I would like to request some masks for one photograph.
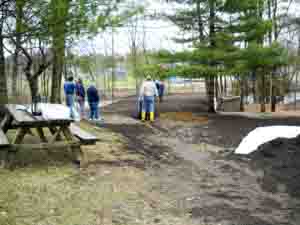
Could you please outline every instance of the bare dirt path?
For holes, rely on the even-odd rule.
[[[257,154],[252,157],[238,157],[231,154],[232,149],[237,146],[243,137],[255,127],[273,125],[300,125],[300,119],[296,117],[264,118],[249,118],[241,116],[219,115],[209,115],[205,113],[206,109],[205,101],[197,96],[174,95],[167,98],[160,108],[160,113],[177,112],[193,112],[193,116],[203,118],[203,120],[182,121],[165,117],[158,119],[154,124],[143,124],[131,118],[134,114],[135,104],[135,99],[131,98],[108,107],[104,109],[106,122],[100,126],[121,134],[129,140],[130,148],[145,156],[145,165],[146,171],[152,183],[151,188],[171,198],[179,213],[189,214],[195,224],[254,225],[300,224],[300,192],[294,192],[299,188],[300,178],[298,169],[285,164],[291,156],[284,153],[293,150],[294,164],[300,163],[299,147],[294,139],[286,144],[285,140],[276,145],[281,154],[276,157],[276,153],[270,158]],[[272,150],[274,146],[270,144],[263,147],[265,152]],[[284,180],[279,178],[293,172],[294,176]],[[276,170],[282,171],[274,174]],[[290,182],[291,178],[296,180]]]

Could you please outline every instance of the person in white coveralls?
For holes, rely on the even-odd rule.
[[[146,78],[146,79],[142,84],[140,90],[140,95],[139,95],[143,102],[142,107],[141,120],[144,121],[145,121],[146,117],[146,113],[149,113],[150,117],[150,121],[152,122],[154,121],[155,103],[155,98],[158,97],[158,91],[156,87],[154,80],[153,82],[150,75],[149,74]]]

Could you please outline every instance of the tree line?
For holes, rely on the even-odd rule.
[[[171,52],[167,50],[160,51],[157,56],[162,62],[169,63],[177,63],[177,67],[166,70],[167,74],[174,74],[185,77],[196,78],[201,77],[205,79],[209,108],[208,112],[215,112],[214,103],[214,99],[218,97],[218,93],[219,85],[223,85],[227,77],[233,77],[239,82],[241,101],[241,111],[244,110],[244,100],[246,89],[248,89],[249,81],[252,81],[251,86],[251,90],[254,98],[258,98],[261,105],[261,112],[266,112],[266,107],[267,99],[270,99],[272,112],[276,110],[277,99],[279,82],[287,76],[287,68],[294,68],[298,61],[297,54],[293,54],[292,50],[283,45],[282,38],[288,37],[285,32],[292,32],[291,30],[295,28],[298,36],[298,19],[294,17],[288,17],[288,11],[293,1],[267,0],[171,0],[167,2],[175,2],[186,7],[178,7],[175,13],[164,15],[185,33],[185,38],[177,37],[173,40],[179,43],[189,43],[190,49],[180,52]],[[286,7],[281,7],[282,3],[286,3]]]
[[[299,27],[300,21],[296,16],[292,17],[288,13],[294,0],[165,0],[170,4],[176,3],[177,8],[168,13],[159,16],[170,21],[184,33],[183,37],[174,35],[174,42],[188,44],[189,48],[183,51],[172,52],[167,49],[155,53],[147,51],[145,34],[141,35],[138,29],[141,20],[146,16],[144,10],[133,5],[130,9],[121,7],[122,0],[1,0],[0,8],[0,103],[7,103],[12,96],[17,96],[22,86],[18,88],[18,81],[25,77],[29,87],[31,95],[34,99],[41,90],[50,95],[50,101],[54,103],[61,103],[61,85],[63,78],[73,73],[71,68],[79,69],[88,74],[94,79],[97,75],[97,68],[99,61],[103,61],[103,68],[113,68],[118,60],[118,56],[114,56],[113,50],[104,57],[98,57],[96,51],[93,55],[76,57],[72,49],[77,40],[83,37],[91,39],[109,27],[113,33],[115,28],[126,24],[130,43],[129,50],[130,70],[136,80],[136,91],[144,74],[152,73],[157,78],[164,79],[174,75],[190,78],[201,78],[205,80],[209,111],[214,112],[214,100],[226,92],[228,77],[235,81],[241,100],[240,109],[244,110],[245,97],[251,93],[254,99],[259,100],[262,112],[266,111],[266,103],[271,103],[272,112],[276,110],[277,96],[282,94],[282,89],[287,79],[289,83],[298,76],[298,57],[300,53],[299,49],[285,43],[296,41],[300,43]],[[110,81],[103,80],[113,91],[113,69]],[[160,64],[171,64],[176,66],[165,68]],[[8,79],[12,81],[8,87]],[[156,14],[153,18],[158,19]],[[43,83],[42,88],[39,81]]]
[[[61,103],[61,89],[63,77],[68,76],[67,72],[67,63],[68,56],[72,56],[71,49],[77,39],[84,37],[90,38],[94,37],[108,27],[115,26],[121,26],[123,21],[130,17],[135,13],[136,9],[122,10],[117,6],[123,1],[116,0],[38,0],[3,0],[0,4],[0,104],[7,103],[9,98],[8,89],[11,89],[12,96],[17,96],[17,80],[22,79],[21,75],[25,75],[27,81],[29,86],[31,97],[34,98],[39,94],[39,79],[46,71],[51,73],[50,80],[51,85],[50,96],[51,103]],[[7,55],[12,56],[11,83],[11,87],[7,86],[8,75],[7,66]]]

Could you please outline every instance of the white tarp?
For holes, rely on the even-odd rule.
[[[49,104],[41,103],[41,107],[42,113],[44,118],[51,119],[55,118],[56,119],[69,119],[70,117],[70,110],[67,106],[59,104]],[[75,107],[73,109],[75,118],[73,119],[76,121],[80,121],[80,116]]]
[[[59,104],[52,104],[44,103],[40,103],[40,108],[42,112],[42,116],[46,119],[50,119],[48,120],[55,119],[70,119],[70,110],[67,106]],[[27,110],[30,114],[31,112],[31,107],[29,106],[19,105],[17,108],[21,110]],[[78,112],[74,106],[74,112],[75,116],[74,120],[76,121],[80,121],[80,116]]]
[[[238,147],[235,151],[236,154],[248,154],[253,152],[257,150],[258,147],[265,143],[269,142],[278,138],[294,138],[300,135],[300,127],[296,126],[269,126],[267,127],[261,127],[257,128],[249,133],[242,141]]]

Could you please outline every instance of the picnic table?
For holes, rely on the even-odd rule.
[[[90,145],[95,144],[98,138],[82,129],[74,124],[74,120],[65,115],[61,116],[61,112],[65,106],[54,104],[45,104],[44,102],[41,116],[34,116],[28,109],[31,107],[24,105],[19,105],[9,104],[5,105],[5,115],[0,124],[0,151],[2,154],[2,159],[0,163],[0,167],[5,167],[7,163],[10,165],[14,158],[15,153],[20,150],[29,149],[46,149],[59,148],[70,149],[77,154],[78,160],[80,160],[80,164],[82,164],[84,160],[84,156],[80,145]],[[23,142],[24,138],[27,134],[34,135],[34,129],[40,141],[36,144],[27,144]],[[7,135],[8,130],[15,130],[14,137],[10,142]],[[47,137],[44,133],[45,129],[49,129],[51,136]],[[47,109],[53,113],[49,115],[46,113]]]

